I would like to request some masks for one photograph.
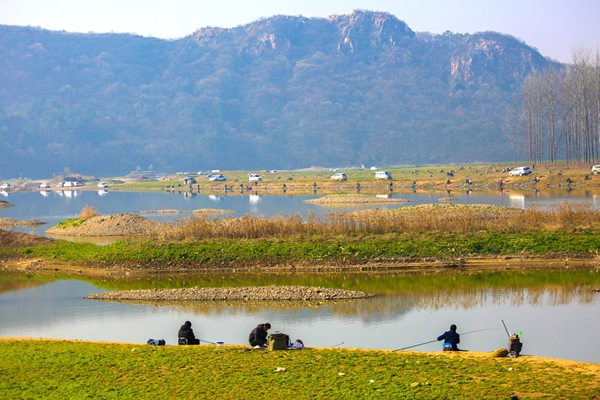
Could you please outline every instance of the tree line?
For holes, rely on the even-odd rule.
[[[505,132],[512,146],[514,161],[523,156],[531,163],[557,162],[560,158],[569,163],[592,162],[599,159],[600,131],[600,49],[593,50],[583,47],[574,50],[572,63],[561,68],[553,67],[534,72],[525,78],[520,97],[515,97],[507,109],[505,120]]]

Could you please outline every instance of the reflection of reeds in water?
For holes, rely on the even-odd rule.
[[[50,283],[50,281],[24,280],[0,280],[0,294],[2,293],[21,290],[30,288],[44,285]]]
[[[423,233],[428,232],[464,233],[481,231],[505,233],[518,233],[542,229],[547,230],[569,230],[598,228],[600,224],[600,211],[593,209],[589,204],[564,202],[545,209],[534,207],[521,209],[483,205],[431,205],[408,207],[390,210],[371,210],[344,212],[329,212],[318,216],[311,212],[304,221],[299,214],[286,215],[282,214],[274,217],[255,216],[251,214],[236,218],[232,217],[223,219],[206,215],[200,215],[178,220],[167,228],[162,228],[148,234],[153,237],[169,240],[200,239],[205,238],[246,238],[283,237],[297,235],[330,235],[379,234],[405,232]]]
[[[513,306],[533,305],[538,306],[554,306],[565,305],[575,302],[582,304],[594,304],[600,300],[600,294],[591,291],[589,287],[570,286],[499,288],[490,289],[482,288],[466,288],[448,289],[441,291],[432,291],[414,290],[382,295],[369,299],[320,304],[301,304],[292,307],[290,303],[266,302],[243,304],[227,303],[168,303],[143,303],[150,305],[161,305],[176,312],[183,307],[186,311],[198,316],[221,315],[263,315],[270,312],[284,313],[301,318],[324,313],[339,316],[357,318],[366,322],[396,318],[411,310],[422,311],[450,308],[467,310],[472,308],[506,304]]]

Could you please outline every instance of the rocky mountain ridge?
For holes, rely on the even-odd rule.
[[[7,153],[1,178],[26,174],[40,177],[40,171],[61,173],[64,168],[82,173],[111,174],[126,173],[139,166],[165,170],[220,168],[299,168],[311,165],[387,165],[423,163],[509,160],[511,153],[502,134],[503,114],[512,94],[519,90],[525,76],[554,64],[528,45],[508,35],[492,32],[470,34],[446,33],[441,35],[413,32],[406,23],[391,14],[356,10],[353,14],[318,18],[276,16],[233,28],[203,28],[183,38],[171,41],[120,34],[75,34],[22,27],[0,26],[0,63],[5,67],[0,76],[0,143]]]

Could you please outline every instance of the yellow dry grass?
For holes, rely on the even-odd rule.
[[[535,207],[524,209],[484,205],[456,205],[450,204],[414,206],[388,210],[372,210],[341,212],[329,212],[318,216],[310,212],[305,220],[298,214],[282,214],[272,217],[248,215],[223,219],[207,215],[197,215],[176,221],[168,227],[149,233],[152,237],[168,240],[194,240],[206,238],[244,238],[251,239],[271,237],[282,238],[297,235],[322,235],[326,236],[364,234],[443,232],[457,234],[463,234],[482,231],[504,233],[522,233],[543,230],[553,231],[562,230],[573,231],[600,228],[600,211],[593,209],[588,203],[571,203],[566,202],[544,209]]]

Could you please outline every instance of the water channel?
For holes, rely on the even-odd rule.
[[[562,358],[600,363],[600,273],[596,272],[521,273],[409,276],[393,274],[373,275],[356,274],[299,276],[295,275],[251,276],[235,274],[224,276],[182,276],[144,280],[133,277],[125,282],[78,280],[61,277],[47,278],[0,275],[0,336],[116,341],[143,344],[150,338],[165,339],[168,344],[175,344],[177,328],[186,320],[192,320],[196,334],[206,341],[223,341],[229,344],[245,344],[249,332],[257,323],[270,321],[275,329],[288,333],[292,339],[301,338],[307,345],[351,347],[397,349],[433,340],[453,323],[463,332],[486,330],[462,336],[461,345],[464,349],[488,352],[507,345],[507,335],[501,321],[513,332],[523,331],[524,354]],[[37,229],[21,228],[25,232],[41,233],[59,221],[76,216],[84,205],[94,206],[102,214],[160,209],[191,210],[201,208],[216,208],[234,210],[238,216],[250,212],[258,214],[325,212],[333,209],[301,203],[303,199],[319,197],[313,194],[289,195],[221,195],[111,192],[101,194],[84,191],[70,197],[53,191],[44,196],[37,192],[15,193],[5,198],[15,206],[0,211],[0,217],[19,219],[39,218],[49,223]],[[378,295],[372,299],[335,304],[291,306],[284,304],[255,305],[233,304],[206,305],[174,304],[163,306],[100,302],[82,299],[89,294],[113,290],[138,288],[244,285],[305,284],[364,290]],[[597,207],[595,193],[562,191],[558,193],[520,193],[454,194],[459,203],[484,203],[526,207],[532,205],[547,206],[564,200],[588,202]],[[419,203],[436,202],[446,194],[393,194]],[[413,348],[422,351],[438,351],[442,347],[437,342]],[[148,216],[161,220],[185,217],[185,214]]]

